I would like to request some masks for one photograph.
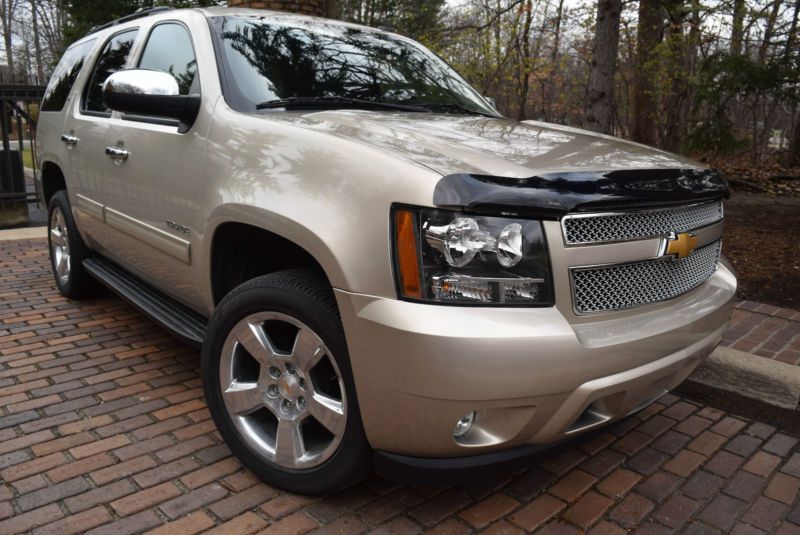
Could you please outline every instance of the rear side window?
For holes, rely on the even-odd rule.
[[[96,40],[92,39],[69,48],[64,54],[53,72],[41,105],[41,111],[61,111],[84,64],[86,58],[95,45]]]
[[[139,68],[160,71],[171,74],[178,83],[181,95],[199,94],[199,82],[197,74],[197,63],[191,39],[187,30],[184,26],[176,23],[164,23],[155,27],[150,34],[139,64]]]
[[[110,75],[123,69],[126,64],[137,34],[138,29],[132,29],[113,36],[106,44],[95,66],[86,91],[83,110],[93,114],[110,115],[110,111],[105,105],[102,95],[103,84]]]

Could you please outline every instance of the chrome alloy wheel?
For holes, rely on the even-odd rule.
[[[57,205],[52,211],[50,223],[50,241],[51,255],[59,283],[63,286],[67,284],[69,280],[71,263],[67,228],[62,211]]]
[[[225,407],[234,425],[253,450],[283,468],[306,469],[321,465],[336,451],[344,435],[347,419],[344,381],[335,360],[319,336],[296,318],[276,312],[264,312],[247,316],[236,324],[225,339],[220,360],[220,386]]]

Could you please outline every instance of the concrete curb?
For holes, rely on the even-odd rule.
[[[677,390],[694,397],[713,402],[717,405],[746,416],[764,418],[765,413],[793,428],[800,425],[800,367],[754,355],[730,348],[720,346],[701,364]]]
[[[29,227],[13,229],[0,230],[0,241],[39,238],[47,238],[47,227],[43,226],[37,227]]]

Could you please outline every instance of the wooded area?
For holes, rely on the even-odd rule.
[[[754,168],[800,165],[800,39],[798,27],[799,2],[787,0],[453,0],[340,0],[336,10],[343,19],[392,30],[422,41],[456,67],[478,89],[495,100],[500,111],[511,118],[554,122],[608,133],[674,151],[716,161],[741,162]],[[1,83],[44,83],[65,46],[95,25],[153,4],[179,6],[225,4],[214,0],[0,0],[3,39],[5,64],[0,70]]]

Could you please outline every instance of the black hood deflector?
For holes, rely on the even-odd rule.
[[[439,180],[434,191],[433,204],[440,207],[460,209],[478,213],[503,213],[556,219],[570,212],[627,206],[642,206],[723,198],[729,197],[730,191],[727,181],[719,171],[712,169],[647,169],[588,172],[565,172],[544,174],[521,179],[465,174],[454,174],[445,176]]]

